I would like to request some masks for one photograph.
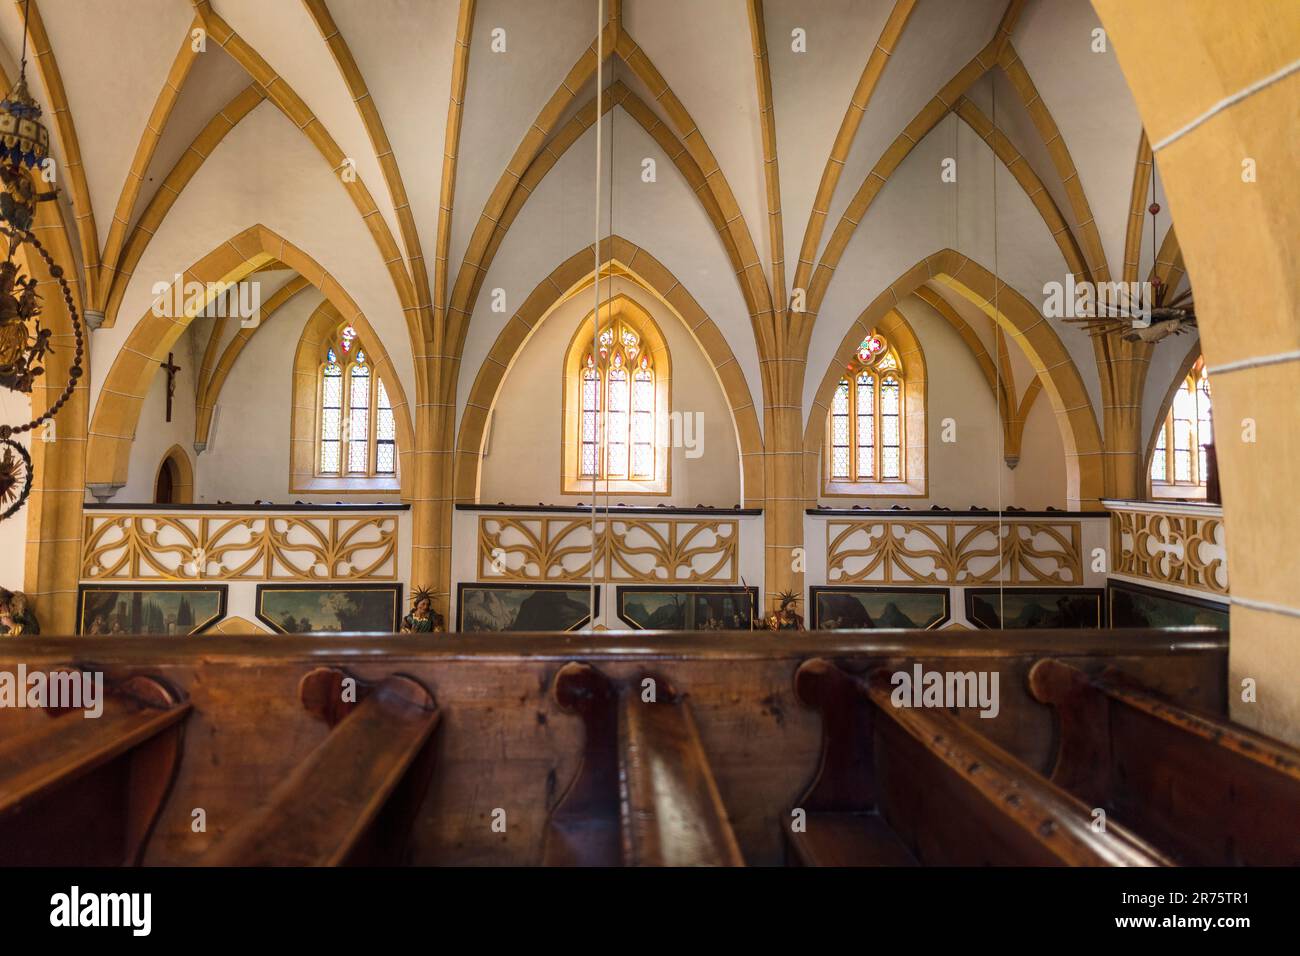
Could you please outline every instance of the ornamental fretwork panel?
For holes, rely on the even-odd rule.
[[[827,522],[827,581],[832,584],[868,583],[877,584],[972,585],[990,583],[1025,586],[1083,584],[1080,523],[1076,521],[1006,520],[999,522],[980,519],[923,520],[882,518]]]
[[[1164,584],[1176,585],[1223,595],[1229,594],[1223,519],[1220,515],[1175,514],[1156,511],[1114,510],[1111,517],[1112,549],[1115,555],[1115,573]]]
[[[81,568],[81,580],[268,581],[394,580],[397,576],[398,517],[391,515],[318,516],[304,515],[170,514],[88,514],[85,519]]]
[[[739,522],[733,519],[596,519],[593,551],[593,520],[574,516],[481,516],[479,520],[479,574],[481,580],[578,581],[593,577],[601,580],[650,583],[659,582],[708,582],[722,584],[736,583]]]

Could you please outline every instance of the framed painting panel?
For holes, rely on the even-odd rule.
[[[751,586],[709,586],[687,587],[621,586],[617,588],[617,614],[620,619],[634,629],[657,630],[750,630],[752,617],[758,606],[758,588]]]
[[[257,589],[256,610],[258,619],[279,633],[305,634],[380,633],[397,633],[402,613],[402,584],[332,584],[316,585],[294,584],[260,584]]]
[[[933,629],[942,627],[951,617],[949,588],[847,587],[813,586],[810,590],[810,629],[818,630],[897,628],[914,629]]]
[[[1119,581],[1110,580],[1107,587],[1107,600],[1109,615],[1109,626],[1120,628],[1136,627],[1159,628],[1194,626],[1208,626],[1227,631],[1229,624],[1229,607],[1224,603]]]
[[[965,608],[967,619],[974,627],[982,629],[1000,629],[1101,628],[1105,619],[1104,611],[1105,593],[1101,588],[1007,588],[994,588],[965,588]]]
[[[458,585],[457,598],[456,631],[460,632],[535,631],[574,631],[586,625],[591,619],[591,589],[589,585],[561,584],[524,584],[463,582]],[[599,614],[600,586],[595,591],[595,613]]]
[[[202,633],[222,619],[226,613],[228,585],[112,585],[84,584],[79,587],[76,632],[89,636],[140,635],[184,636]]]

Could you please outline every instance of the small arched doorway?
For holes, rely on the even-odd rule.
[[[189,504],[193,499],[193,471],[187,455],[177,444],[169,450],[160,464],[155,483],[154,503],[162,505]]]

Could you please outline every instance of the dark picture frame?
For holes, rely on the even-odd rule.
[[[1028,587],[1008,588],[965,588],[964,603],[967,620],[974,627],[982,629],[1101,628],[1105,619],[1105,591],[1101,588],[1038,588]],[[1013,623],[1004,623],[997,610],[1000,595],[1007,602],[1006,615]],[[1060,605],[1062,600],[1069,602],[1064,606]]]
[[[591,591],[591,585],[576,582],[571,584],[509,582],[461,582],[457,585],[456,632],[465,632],[466,610],[470,595],[484,594],[484,601],[489,592],[502,592],[494,598],[498,614],[512,614],[506,627],[472,627],[473,631],[504,632],[545,631],[552,630],[575,631],[590,623],[592,618],[590,605],[587,598]],[[580,617],[574,608],[571,623],[567,619],[568,603],[581,603],[583,613]],[[582,595],[582,600],[542,597],[561,592]],[[595,615],[599,616],[602,588],[598,585],[595,590]],[[483,615],[476,612],[474,624],[482,625]],[[516,627],[522,613],[527,626]]]
[[[753,615],[759,608],[758,586],[732,585],[693,586],[621,585],[616,588],[616,614],[620,621],[635,630],[696,630],[735,629],[750,630]],[[670,607],[668,603],[661,603],[644,615],[644,621],[637,621],[637,615],[629,613],[629,599],[635,602],[639,597],[644,608],[646,600],[657,596],[671,596],[682,600],[672,606],[680,611],[681,623],[674,621],[663,627],[649,626],[657,614],[660,618],[677,616],[672,610],[666,616],[662,609]],[[728,595],[734,599],[733,620],[736,615],[744,615],[744,625],[737,628],[703,628],[698,626],[702,618],[720,620],[728,613],[725,599]]]
[[[1194,626],[1207,626],[1228,630],[1229,607],[1228,603],[1192,596],[1157,588],[1111,579],[1107,583],[1108,626],[1114,628],[1142,627],[1151,628]],[[1210,623],[1191,621],[1154,623],[1149,620],[1141,621],[1135,619],[1134,598],[1149,604],[1153,600],[1190,614],[1200,611],[1222,616],[1222,622]]]
[[[78,586],[76,628],[77,635],[98,636],[116,636],[111,633],[90,635],[86,632],[95,626],[97,619],[103,618],[105,626],[112,628],[118,612],[129,615],[129,620],[122,622],[121,634],[172,636],[191,636],[203,633],[224,618],[227,612],[228,584],[154,584],[133,582],[120,584],[82,584]],[[178,620],[186,607],[193,616],[193,626],[183,633],[169,634],[165,631],[155,630],[157,617],[161,614],[164,620],[170,608],[161,606],[172,602],[149,602],[153,608],[147,607],[146,600],[149,594],[180,595],[174,610]],[[132,600],[129,610],[111,611],[102,606],[104,601],[94,596],[108,594],[141,595],[140,601]],[[186,595],[194,597],[213,595],[216,599],[216,610],[204,618],[204,608],[194,610],[194,602],[183,600]],[[122,608],[116,600],[108,606]]]
[[[812,586],[809,590],[809,625],[812,630],[861,629],[889,628],[896,627],[927,630],[940,628],[952,619],[951,590],[946,587],[829,586]],[[886,600],[891,596],[902,598],[923,595],[941,599],[941,610],[926,623],[916,623],[908,613],[900,609],[896,600],[888,602],[894,606],[894,614],[889,614],[887,605],[878,617],[857,599],[856,595],[874,595]],[[844,597],[842,610],[845,614],[854,615],[859,611],[873,623],[834,625],[829,622],[844,619],[844,616],[834,617],[829,613],[832,608],[828,598]],[[886,618],[899,623],[874,623]],[[909,624],[898,620],[897,615],[901,615]]]
[[[381,584],[352,584],[339,582],[326,584],[280,583],[258,584],[256,595],[256,617],[276,633],[312,633],[327,634],[368,633],[389,634],[398,632],[403,612],[403,586],[400,582]],[[359,604],[353,600],[351,609],[341,605],[326,612],[321,598],[331,594],[346,595],[356,594],[369,595],[380,593],[389,596],[389,600],[368,597]],[[337,628],[317,628],[315,619],[307,617],[308,613],[333,613],[342,624]],[[268,607],[267,596],[288,594],[311,595],[311,599],[297,598],[297,605],[289,605],[282,599],[279,607]],[[285,627],[286,609],[291,618],[300,614],[309,627]],[[348,627],[343,624],[357,624],[362,626]]]

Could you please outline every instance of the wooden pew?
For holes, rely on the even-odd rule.
[[[1102,834],[1093,830],[1090,809],[944,710],[893,707],[888,671],[878,669],[865,679],[846,673],[824,658],[803,663],[796,673],[796,695],[807,705],[823,712],[822,758],[813,780],[786,821],[791,862],[815,866],[962,865],[1167,865],[1171,862],[1122,827],[1111,824]],[[806,814],[802,832],[794,823],[800,809]]]
[[[96,718],[84,717],[81,710],[46,709],[51,718],[41,727],[0,741],[0,866],[33,865],[119,866],[139,864],[160,811],[174,781],[181,754],[184,721],[192,707],[157,678],[134,675],[121,681],[104,682],[103,714]],[[62,669],[80,679],[80,670]]]
[[[617,683],[589,665],[572,662],[562,667],[554,682],[554,696],[561,709],[583,718],[586,744],[577,773],[548,818],[543,853],[544,865],[631,866],[744,866],[744,862],[711,771],[689,705],[664,678],[651,675]],[[656,701],[642,700],[642,680],[654,679]]]
[[[339,669],[322,667],[305,674],[298,689],[305,708],[331,726],[331,732],[273,791],[267,800],[199,859],[202,865],[269,866],[397,865],[405,862],[412,825],[426,794],[433,767],[435,732],[441,715],[430,692],[414,678],[395,674],[372,686]],[[344,681],[355,680],[355,701],[345,700]]]
[[[1095,676],[1053,658],[1036,662],[1029,675],[1030,690],[1037,699],[1054,707],[1058,718],[1058,752],[1051,779],[1092,806],[1102,808],[1183,863],[1197,865],[1300,865],[1300,751],[1227,721],[1173,705],[1112,667]]]

